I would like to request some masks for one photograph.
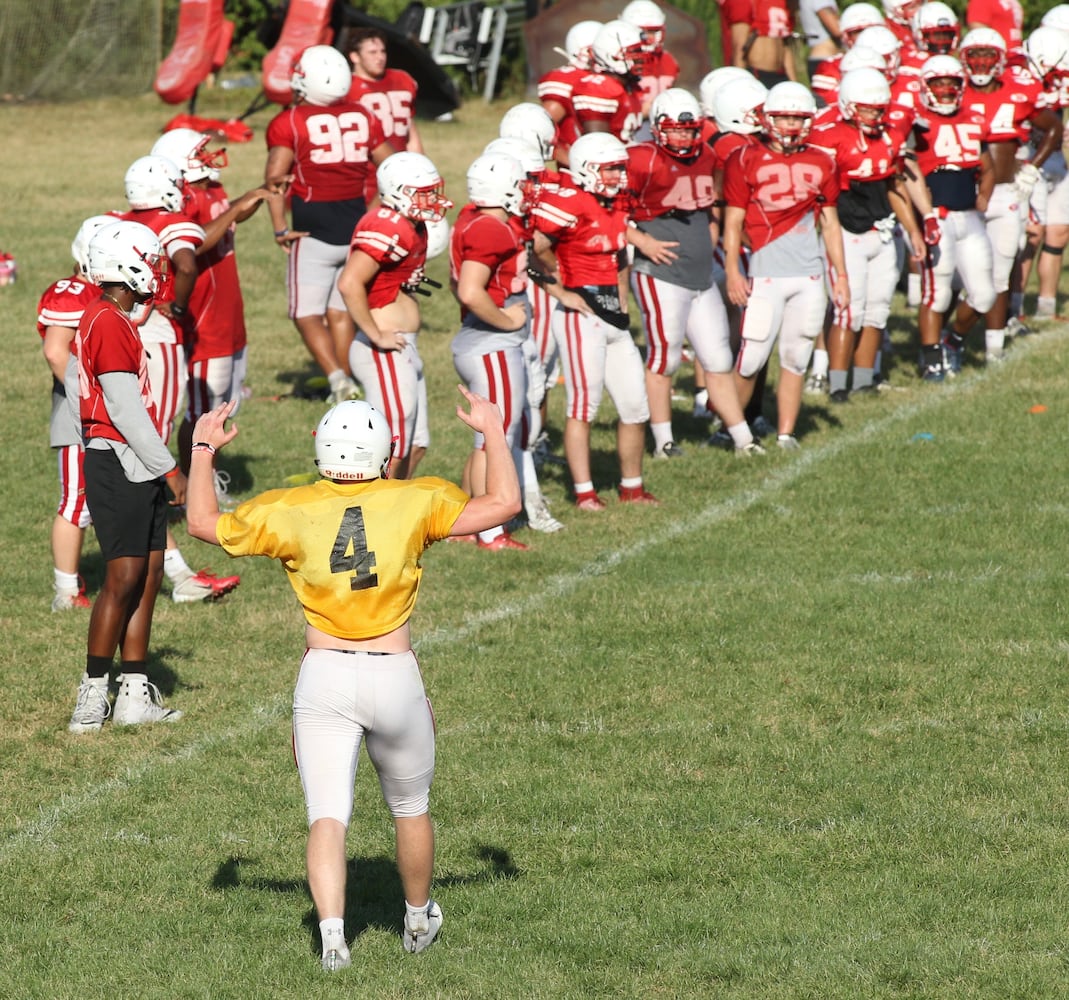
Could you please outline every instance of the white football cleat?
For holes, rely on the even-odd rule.
[[[111,705],[108,699],[108,676],[91,679],[84,673],[78,691],[76,705],[67,729],[72,733],[82,733],[100,730],[104,722],[111,713]]]
[[[443,923],[443,916],[441,908],[437,902],[431,900],[424,911],[413,915],[406,914],[404,922],[403,941],[403,948],[406,952],[414,954],[426,949],[435,939]]]
[[[157,686],[149,682],[145,674],[124,674],[114,707],[113,725],[133,725],[158,722],[174,722],[180,719],[183,713],[178,710],[164,708],[161,702],[161,695]]]

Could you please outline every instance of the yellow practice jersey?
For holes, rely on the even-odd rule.
[[[446,537],[470,498],[460,488],[440,478],[424,477],[409,481],[377,480],[359,483],[338,483],[323,479],[312,485],[267,492],[239,506],[234,512],[221,514],[215,531],[220,545],[232,556],[261,555],[282,561],[309,624],[332,636],[356,640],[384,635],[405,623],[413,610],[422,573],[420,558],[431,543]]]

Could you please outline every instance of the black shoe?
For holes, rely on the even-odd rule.
[[[849,401],[849,393],[847,389],[843,388],[834,391],[829,394],[829,400],[834,403],[841,404]]]

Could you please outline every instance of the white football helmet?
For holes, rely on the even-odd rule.
[[[750,72],[740,67],[724,66],[711,71],[704,76],[699,85],[699,102],[706,118],[715,118],[716,98],[718,91],[728,83],[735,80],[747,78],[753,78]]]
[[[766,134],[781,145],[785,153],[793,152],[802,146],[809,134],[817,109],[814,96],[806,86],[793,81],[777,83],[769,90],[761,115],[762,127]],[[789,126],[780,119],[786,117],[802,118],[801,123]]]
[[[609,133],[595,132],[582,135],[572,145],[569,153],[570,173],[579,187],[593,194],[614,197],[626,186],[626,164],[628,159],[625,144]],[[603,172],[606,167],[624,166],[616,177],[606,178]]]
[[[126,196],[131,209],[162,208],[169,212],[180,213],[184,204],[184,179],[178,166],[170,159],[162,156],[148,155],[135,160],[127,170],[124,179]]]
[[[891,101],[891,89],[882,71],[864,67],[845,72],[840,82],[838,104],[843,119],[854,124],[866,135],[877,136],[881,134],[884,120]]]
[[[487,154],[491,153],[508,155],[519,161],[530,179],[539,179],[545,169],[545,163],[538,148],[529,141],[512,137],[504,137],[495,139],[488,143],[483,152]]]
[[[594,39],[604,23],[599,21],[585,20],[577,23],[570,28],[565,37],[565,52],[573,65],[579,68],[588,70],[593,68],[594,60],[592,49]]]
[[[383,205],[414,221],[431,222],[443,218],[453,203],[444,197],[444,182],[432,161],[424,155],[407,150],[389,155],[377,168],[376,177],[381,201]]]
[[[840,70],[843,77],[848,73],[854,70],[864,68],[877,70],[886,78],[886,59],[879,53],[863,45],[856,45],[844,52],[840,60]]]
[[[73,240],[71,246],[72,257],[77,264],[79,273],[88,278],[88,244],[93,235],[100,229],[117,221],[114,216],[102,215],[97,215],[88,218],[82,223]]]
[[[511,215],[522,216],[531,210],[532,185],[520,161],[504,153],[485,153],[475,159],[469,167],[466,176],[469,199],[475,205],[482,208],[503,208]]]
[[[383,414],[364,400],[346,400],[335,405],[324,414],[315,431],[315,463],[323,478],[345,481],[361,481],[388,478],[393,441],[388,422]]]
[[[987,27],[979,27],[969,31],[962,40],[958,57],[962,64],[971,83],[975,86],[982,87],[1001,77],[1005,69],[1007,50],[1006,42],[999,32]]]
[[[858,34],[866,28],[876,26],[884,26],[886,20],[881,11],[872,4],[863,2],[849,4],[840,15],[841,42],[845,50],[854,46]]]
[[[512,107],[503,115],[499,128],[499,136],[517,138],[530,142],[537,141],[544,160],[552,159],[554,153],[557,137],[557,128],[552,118],[542,105],[531,102],[525,102]]]
[[[905,26],[910,26],[913,17],[924,0],[882,0],[883,11],[887,19]]]
[[[181,171],[186,182],[193,182],[205,179],[218,180],[219,170],[227,166],[228,160],[225,148],[209,151],[206,147],[211,140],[210,136],[190,128],[176,128],[166,132],[156,141],[151,150],[151,154],[166,157],[176,164]]]
[[[1058,4],[1046,12],[1040,21],[1040,25],[1046,27],[1051,27],[1069,34],[1069,4]]]
[[[631,0],[620,13],[620,19],[639,28],[641,33],[645,51],[649,53],[656,53],[663,49],[666,20],[665,12],[652,0]]]
[[[88,276],[95,284],[124,284],[142,298],[159,295],[165,286],[163,247],[157,235],[148,227],[136,222],[112,220],[108,225],[100,226],[89,240],[86,253]]]
[[[920,72],[921,80],[920,101],[927,109],[941,115],[953,115],[961,108],[966,80],[965,70],[955,57],[947,55],[937,55],[929,58],[922,64]]]
[[[1056,28],[1045,26],[1039,26],[1024,41],[1023,48],[1033,73],[1047,86],[1054,84],[1058,78],[1069,73],[1069,35]]]
[[[608,72],[624,75],[631,74],[640,76],[645,56],[641,30],[630,23],[617,19],[605,23],[596,35],[592,48],[596,66]]]
[[[699,146],[703,120],[701,108],[696,98],[684,88],[668,88],[655,98],[650,108],[649,119],[654,141],[669,154],[678,157],[689,157],[694,155]],[[668,131],[678,132],[685,131],[689,135],[685,142],[680,142],[678,136],[669,137]]]
[[[294,67],[290,82],[292,92],[308,104],[316,106],[327,106],[340,102],[348,93],[352,84],[352,70],[347,58],[338,50],[328,45],[314,45],[304,50]]]
[[[960,25],[956,13],[946,4],[938,0],[922,4],[914,16],[911,27],[914,39],[919,51],[929,55],[950,54],[957,48],[960,36]]]
[[[768,95],[768,89],[747,71],[743,78],[731,80],[717,91],[715,98],[714,117],[719,131],[741,134],[758,134],[762,129],[761,112]]]
[[[886,64],[886,71],[889,79],[893,80],[898,74],[901,64],[901,43],[892,31],[885,26],[874,26],[865,29],[857,35],[854,45],[862,45],[875,51],[884,57]]]

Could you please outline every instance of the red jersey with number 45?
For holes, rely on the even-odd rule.
[[[922,174],[926,176],[937,171],[964,171],[978,168],[981,160],[981,145],[987,133],[987,125],[984,115],[964,105],[957,113],[947,116],[931,113],[917,119],[914,128],[916,158]]]
[[[99,380],[100,375],[112,373],[132,373],[137,375],[141,399],[153,423],[157,420],[155,407],[149,390],[147,360],[144,347],[133,324],[125,314],[99,297],[85,308],[72,349],[78,359],[81,421],[85,438],[99,437],[125,443],[125,438],[114,425],[108,412]]]
[[[619,198],[608,205],[590,193],[571,186],[562,185],[553,191],[544,191],[532,214],[535,228],[557,242],[556,254],[563,284],[567,289],[591,285],[615,285],[618,281],[620,253],[626,244],[627,213]]]
[[[84,312],[90,303],[100,298],[101,292],[100,288],[80,275],[75,275],[56,282],[47,289],[40,298],[38,307],[37,330],[43,339],[49,327],[64,327],[76,330]]]
[[[450,246],[450,272],[454,282],[459,279],[462,264],[466,261],[481,263],[490,269],[490,275],[486,290],[495,305],[502,309],[508,297],[525,291],[527,284],[527,254],[523,238],[510,220],[501,220],[480,210],[470,203],[461,210],[454,225]],[[469,311],[461,304],[461,321],[466,318]]]
[[[987,124],[986,141],[1022,143],[1028,141],[1030,134],[1029,120],[1035,115],[1037,104],[1042,98],[1042,84],[1024,67],[1009,67],[993,93],[986,93],[967,84],[963,101],[966,107],[983,114]]]
[[[292,150],[294,156],[292,194],[307,202],[332,202],[363,197],[370,169],[370,151],[386,141],[382,125],[359,104],[345,102],[326,107],[301,104],[282,111],[267,125],[266,142],[268,148],[283,147]]]
[[[346,103],[360,103],[381,125],[384,136],[397,152],[407,150],[418,86],[416,82],[407,72],[392,68],[386,70],[382,78],[377,80],[368,80],[354,75]]]
[[[352,250],[361,250],[374,259],[381,267],[368,289],[369,307],[380,308],[394,302],[406,286],[418,286],[426,260],[427,248],[426,226],[416,223],[390,209],[381,208],[368,213],[357,223],[350,244]]]
[[[573,109],[580,133],[587,131],[588,123],[595,122],[608,125],[609,131],[627,143],[642,121],[640,97],[626,88],[624,84],[617,76],[598,73],[588,73],[580,77],[574,88],[572,99]]]
[[[632,196],[631,215],[636,222],[642,222],[673,211],[690,212],[709,208],[714,200],[713,171],[716,165],[716,156],[707,144],[699,144],[697,155],[684,161],[666,152],[654,142],[645,142],[628,148],[627,183]]]
[[[724,197],[728,206],[743,208],[746,212],[743,228],[752,250],[756,252],[782,236],[803,227],[814,228],[816,215],[822,207],[837,205],[840,181],[834,160],[823,150],[807,146],[789,155],[776,152],[762,142],[741,147],[731,154],[724,168]]]

